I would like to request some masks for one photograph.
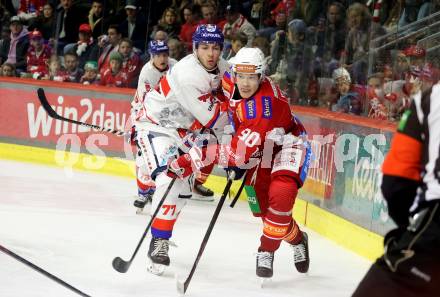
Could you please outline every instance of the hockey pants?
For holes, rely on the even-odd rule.
[[[179,154],[177,144],[175,139],[165,134],[145,131],[140,131],[138,134],[138,141],[143,149],[142,154],[144,173],[151,178],[154,182],[156,189],[152,198],[151,214],[155,211],[167,188],[172,179],[165,174],[166,167],[170,159],[176,158]],[[177,179],[171,189],[152,224],[151,228],[152,236],[160,238],[169,239],[172,235],[173,228],[179,213],[186,203],[185,195],[181,194],[191,192],[191,187],[190,182],[193,177],[191,176],[184,179]]]

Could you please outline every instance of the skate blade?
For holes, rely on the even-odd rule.
[[[271,278],[267,278],[259,277],[259,284],[261,289],[266,288],[272,281],[272,279]]]
[[[143,212],[143,208],[137,208],[136,210],[136,214],[142,214]]]
[[[160,276],[164,273],[167,266],[160,264],[152,263],[151,260],[147,267],[148,272],[152,273],[152,274]]]
[[[194,194],[190,200],[197,201],[211,202],[215,200],[214,196],[207,197],[203,196],[198,196],[200,195],[196,194],[195,195]]]

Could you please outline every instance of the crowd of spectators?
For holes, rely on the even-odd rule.
[[[243,47],[259,47],[265,55],[269,66],[267,74],[278,83],[294,104],[325,107],[330,110],[381,119],[397,120],[408,105],[411,95],[421,88],[427,88],[439,79],[437,57],[437,49],[431,45],[438,41],[434,37],[431,43],[418,44],[419,39],[439,30],[434,21],[424,28],[423,20],[436,16],[440,6],[440,0],[367,0],[361,1],[339,0],[243,0],[155,0],[3,0],[0,9],[0,54],[1,76],[31,77],[37,79],[120,87],[135,88],[140,71],[149,58],[147,43],[152,40],[168,42],[170,57],[179,60],[192,51],[191,37],[198,24],[215,24],[223,30],[226,39],[222,57],[229,60]],[[408,37],[399,38],[399,32]]]

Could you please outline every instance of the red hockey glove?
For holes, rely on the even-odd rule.
[[[188,176],[194,172],[194,171],[198,171],[206,165],[201,161],[203,152],[199,147],[194,147],[190,149],[189,153],[183,155],[173,160],[168,164],[167,173],[168,176],[173,178],[178,177],[182,179]]]
[[[185,154],[179,157],[180,158],[175,159],[168,163],[167,171],[166,173],[169,177],[173,178],[177,177],[181,179],[182,179],[188,176],[193,172],[191,159],[189,155],[190,154]]]

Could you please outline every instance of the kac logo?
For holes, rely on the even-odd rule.
[[[216,28],[216,26],[211,24],[208,24],[206,27],[207,32],[215,32]]]

